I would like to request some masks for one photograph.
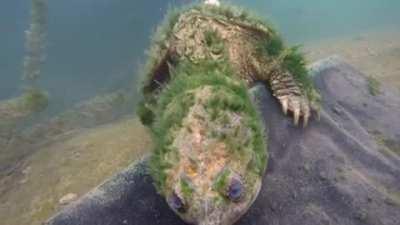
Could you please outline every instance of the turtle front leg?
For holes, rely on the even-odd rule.
[[[298,83],[297,83],[292,75],[287,71],[280,69],[274,71],[270,74],[269,81],[270,86],[272,90],[273,94],[279,101],[282,107],[282,109],[285,115],[289,112],[288,111],[292,113],[294,118],[294,124],[298,126],[300,118],[303,118],[303,126],[306,127],[308,123],[309,119],[311,115],[311,105],[309,100]]]
[[[257,75],[257,79],[268,83],[274,96],[277,98],[281,105],[285,115],[289,112],[291,112],[293,116],[295,125],[299,124],[301,117],[303,120],[303,126],[306,127],[311,116],[311,112],[315,112],[319,118],[319,106],[321,99],[319,93],[315,88],[305,66],[305,61],[303,56],[297,52],[297,48],[289,48],[282,51],[277,57],[273,58],[271,56],[257,55],[253,61],[253,65]]]

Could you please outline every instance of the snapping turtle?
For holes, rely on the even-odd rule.
[[[195,5],[170,15],[164,24],[159,28],[151,48],[143,89],[144,99],[139,106],[138,113],[143,123],[151,128],[156,146],[151,162],[151,170],[154,182],[160,194],[165,197],[169,205],[182,219],[191,224],[208,225],[231,225],[246,212],[257,196],[261,186],[261,180],[265,170],[268,158],[262,122],[248,94],[248,88],[258,81],[264,82],[272,91],[281,104],[284,113],[291,112],[296,126],[301,119],[306,126],[312,110],[317,108],[318,95],[308,77],[303,56],[294,48],[286,48],[278,33],[267,24],[243,10],[230,6],[222,6],[215,4]],[[210,3],[219,1],[206,1]]]

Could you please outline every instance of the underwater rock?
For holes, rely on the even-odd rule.
[[[400,224],[400,126],[397,119],[400,114],[400,93],[395,89],[382,84],[379,95],[374,96],[370,94],[366,77],[361,73],[337,57],[333,57],[318,62],[311,67],[316,85],[323,97],[323,103],[319,121],[313,119],[307,128],[296,127],[289,118],[283,115],[279,104],[263,85],[256,85],[251,91],[255,97],[267,129],[270,156],[267,170],[259,196],[251,208],[237,224],[241,225],[254,224],[269,224],[292,225],[294,222],[299,225],[328,224],[376,224],[395,225]],[[152,180],[147,171],[145,162],[141,161],[114,176],[94,190],[64,209],[48,221],[48,225],[91,225],[122,224],[138,225],[145,224],[174,225],[184,224],[169,208],[163,198],[157,194],[152,184]]]
[[[65,195],[61,198],[60,197],[59,204],[64,205],[65,205],[69,204],[74,201],[78,198],[78,195],[74,193],[69,193]]]

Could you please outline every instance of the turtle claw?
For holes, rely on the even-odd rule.
[[[303,119],[304,117],[303,128],[307,127],[309,119],[309,117],[304,116]]]
[[[310,108],[306,105],[304,103],[303,108],[304,113],[303,118],[303,128],[307,127],[311,114]]]
[[[299,122],[300,114],[300,109],[297,105],[297,107],[295,107],[293,112],[294,114],[294,124],[297,126]]]
[[[311,116],[311,107],[309,102],[307,98],[303,96],[291,95],[287,95],[278,98],[282,107],[283,112],[286,116],[288,111],[292,112],[295,126],[299,126],[300,118],[302,118],[303,122],[303,127],[307,127],[309,120]]]
[[[288,107],[288,100],[289,99],[285,98],[281,100],[281,103],[283,111],[284,114],[287,115]]]

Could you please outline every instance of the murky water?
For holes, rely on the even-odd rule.
[[[35,84],[47,92],[49,96],[48,109],[40,114],[26,117],[10,124],[0,123],[0,218],[6,218],[7,225],[26,224],[33,218],[34,223],[38,223],[60,208],[57,201],[68,192],[82,194],[131,161],[121,159],[128,153],[126,149],[113,142],[112,131],[130,130],[135,137],[147,137],[146,132],[136,121],[132,122],[134,104],[140,97],[136,91],[138,82],[137,71],[145,60],[145,50],[149,44],[151,34],[162,19],[168,8],[194,2],[189,0],[153,0],[149,1],[129,0],[50,0],[48,4],[48,13],[46,45],[46,60],[41,66],[41,73]],[[268,19],[275,25],[290,44],[303,44],[311,61],[332,54],[341,54],[357,67],[367,73],[400,86],[400,68],[398,64],[400,57],[400,1],[394,0],[233,0],[229,2],[249,8]],[[29,28],[30,20],[31,1],[0,0],[0,105],[19,96],[27,83],[21,80],[23,72],[23,61],[26,53],[25,32]],[[120,161],[112,161],[109,166],[101,165],[108,171],[92,174],[88,169],[83,176],[97,176],[90,181],[77,179],[65,173],[76,173],[70,166],[77,166],[75,159],[79,158],[79,166],[96,169],[95,163],[100,164],[99,152],[93,151],[92,155],[84,153],[86,149],[99,145],[99,140],[109,143],[108,151],[114,151]],[[139,139],[125,141],[125,145],[133,145],[145,148],[152,144]],[[79,135],[96,135],[99,129],[110,135],[100,134],[101,138],[92,138],[85,142]],[[121,128],[121,120],[136,125],[135,129]],[[46,175],[46,169],[53,171],[49,180],[38,179]],[[40,188],[39,180],[47,187],[53,185],[62,189]],[[68,176],[67,185],[57,176]],[[65,140],[68,146],[59,147]],[[120,121],[114,125],[106,126],[115,121]],[[60,159],[57,154],[70,160]],[[125,150],[117,151],[112,146]],[[36,189],[29,194],[30,187]],[[142,151],[135,148],[130,151]]]

